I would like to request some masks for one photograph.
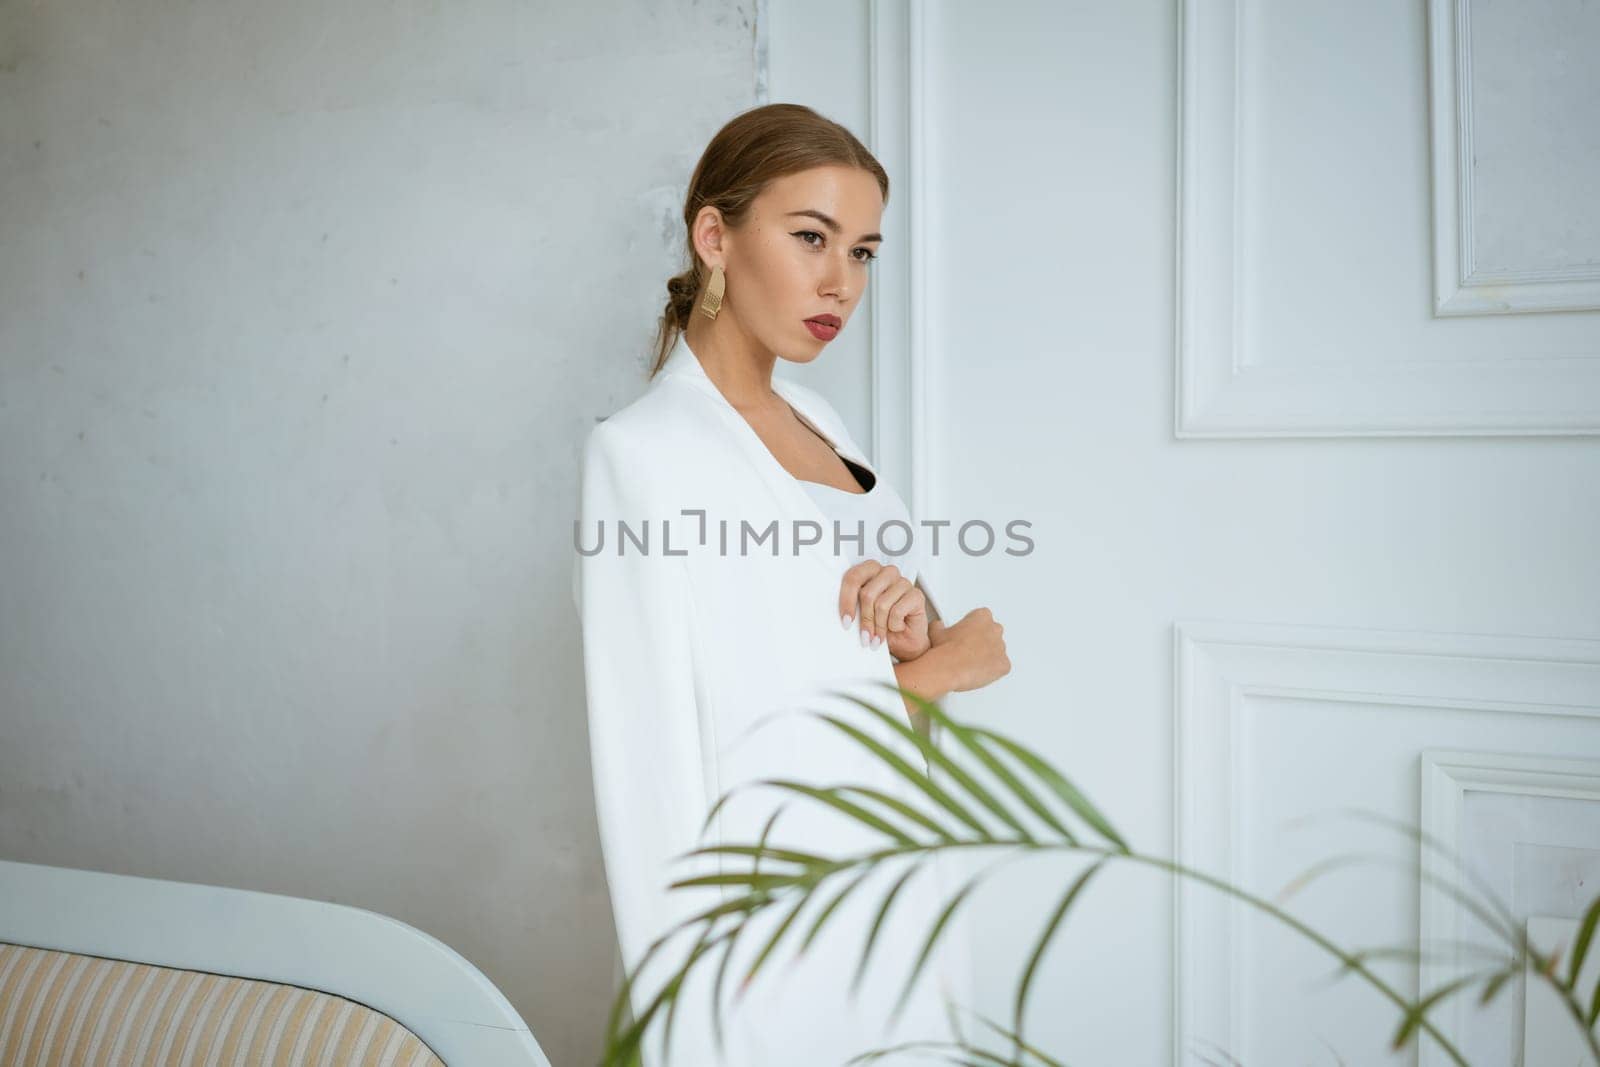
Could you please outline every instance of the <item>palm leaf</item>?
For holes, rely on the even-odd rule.
[[[1361,862],[1377,865],[1402,866],[1422,884],[1433,886],[1474,915],[1515,949],[1520,943],[1514,928],[1508,927],[1479,900],[1434,872],[1423,870],[1420,863],[1378,853],[1348,853],[1321,861],[1292,879],[1277,895],[1276,902],[1281,904],[1316,880],[1336,870]]]
[[[819,854],[773,846],[759,845],[724,845],[704,846],[683,854],[685,857],[697,855],[738,855],[749,856],[756,860],[766,860],[791,863],[807,867],[818,865],[831,866],[833,861]]]
[[[1403,1018],[1392,1040],[1391,1049],[1400,1050],[1412,1037],[1428,1012],[1437,1004],[1459,990],[1486,976],[1484,971],[1463,976],[1436,988],[1418,1000],[1405,1011]]]
[[[1210,1058],[1204,1053],[1198,1053],[1209,1067],[1243,1067],[1240,1061],[1223,1047],[1213,1042],[1202,1039],[1196,1039],[1197,1043],[1208,1045],[1214,1052],[1222,1057],[1222,1061]]]
[[[993,1063],[1004,1067],[1017,1067],[1010,1062],[997,1059],[981,1050],[972,1050],[959,1043],[924,1040],[914,1040],[857,1054],[847,1061],[845,1067],[876,1062],[886,1056],[895,1055],[903,1052],[920,1050],[943,1053],[942,1061],[964,1067],[992,1067]]]
[[[743,977],[736,996],[741,996],[800,912],[811,898],[809,894],[802,894],[780,923]]]
[[[1026,1042],[1020,1033],[1008,1029],[996,1022],[981,1014],[974,1011],[973,1014],[986,1026],[1012,1043],[1013,1047],[1019,1047],[1030,1055],[1042,1061],[1044,1067],[1065,1067],[1065,1065],[1050,1057],[1040,1050]]]
[[[1016,1040],[1020,1043],[1026,1002],[1037,967],[1043,954],[1068,910],[1091,879],[1105,863],[1107,859],[1103,858],[1087,868],[1075,879],[1061,899],[1041,933],[1026,966],[1016,997],[1014,1017],[1014,1026],[1018,1035]]]
[[[747,917],[738,923],[719,963],[714,982],[712,995],[713,1015],[713,1032],[719,1051],[723,1048],[722,1014],[721,1016],[722,994],[728,968],[739,939],[745,931],[753,928]]]
[[[693,918],[676,927],[659,935],[647,948],[645,952],[635,964],[630,972],[626,974],[613,1000],[606,1027],[607,1032],[610,1036],[617,1034],[623,1012],[630,1002],[632,988],[638,976],[675,933],[680,929],[693,924]]]
[[[994,742],[1019,761],[1046,785],[1080,818],[1120,851],[1126,853],[1130,851],[1129,846],[1104,815],[1062,774],[1035,754],[1008,738],[987,729],[971,728],[973,733]]]
[[[764,874],[757,872],[734,871],[708,875],[695,876],[670,882],[669,889],[711,886],[748,886],[752,888],[779,888],[796,883],[797,876],[786,874]]]
[[[912,845],[917,843],[913,837],[869,810],[844,798],[840,789],[832,787],[819,787],[796,781],[780,779],[765,779],[764,784],[798,793],[830,806],[863,824],[880,832],[901,844]]]
[[[1022,783],[982,742],[977,732],[953,720],[936,704],[909,690],[896,687],[896,691],[910,699],[989,769],[991,773],[1003,783],[1037,816],[1069,843],[1076,844],[1076,837],[1035,794]]]
[[[1372,960],[1402,960],[1409,963],[1419,964],[1429,962],[1451,961],[1463,952],[1498,961],[1505,965],[1511,965],[1501,950],[1471,942],[1453,939],[1429,939],[1428,943],[1450,946],[1439,951],[1444,954],[1435,954],[1423,949],[1400,946],[1380,946],[1350,950],[1331,976],[1331,980],[1337,980],[1347,975],[1357,966]]]
[[[671,1036],[681,998],[673,996],[668,1004],[662,1039],[664,1048],[670,1048]],[[696,954],[702,946],[709,941],[715,925],[709,923],[704,925],[700,934],[691,950],[690,959],[698,958]]]
[[[1490,884],[1469,864],[1444,842],[1416,826],[1380,813],[1358,808],[1342,808],[1330,814],[1335,816],[1373,823],[1409,837],[1421,847],[1438,855],[1471,883],[1473,887],[1498,912],[1503,927],[1522,930],[1522,924],[1514,912],[1498,895]],[[1289,822],[1294,823],[1308,822],[1327,816],[1302,816]]]
[[[1015,1061],[1001,1058],[992,1053],[958,1042],[940,1042],[928,1040],[916,1040],[858,1054],[847,1061],[846,1067],[875,1062],[879,1059],[906,1051],[925,1050],[945,1053],[944,1062],[970,1067],[1018,1067]]]
[[[897,1001],[891,1013],[891,1023],[898,1019],[917,981],[938,940],[955,912],[983,878],[994,873],[998,869],[998,865],[975,875],[951,898],[934,923],[907,978]]]
[[[937,765],[1004,823],[1013,829],[1023,840],[1032,842],[1033,838],[1025,826],[987,790],[929,740],[903,721],[903,715],[892,715],[870,703],[850,694],[835,690],[836,694],[864,709],[917,747],[927,759],[930,771]]]
[[[878,801],[920,826],[932,832],[937,840],[948,843],[953,843],[957,840],[944,826],[925,813],[919,811],[904,801],[880,790],[864,786],[845,784],[833,786],[840,792],[854,793]]]
[[[637,1054],[642,1045],[643,1037],[656,1014],[664,1004],[675,998],[694,962],[728,935],[721,935],[717,938],[698,943],[678,972],[670,979],[656,995],[639,1018],[635,1019],[608,1050],[607,1063],[617,1062],[617,1058],[623,1058]]]
[[[900,756],[890,750],[879,740],[871,737],[861,730],[831,715],[818,713],[818,717],[834,726],[875,755],[903,778],[943,807],[980,835],[988,834],[987,828],[932,780],[925,771],[919,771]]]
[[[885,919],[900,891],[918,871],[925,856],[911,863],[885,896],[871,928],[851,984],[852,993],[858,992],[860,983],[875,943]]]
[[[1486,983],[1479,1000],[1479,1005],[1488,1005],[1509,980],[1522,972],[1521,966],[1507,968],[1492,976]]]
[[[1600,895],[1590,905],[1581,921],[1569,963],[1569,970],[1566,986],[1570,991],[1575,988],[1598,923],[1600,923]]]
[[[797,953],[803,954],[831,915],[848,895],[874,872],[875,868],[868,866],[855,879],[850,882],[824,907],[815,920],[811,929],[804,938]]]
[[[769,816],[763,826],[752,860],[752,872],[759,872],[762,857],[760,853],[765,848],[772,829],[786,805],[779,805]],[[678,1005],[681,1001],[675,997],[668,1013],[664,1030],[663,1046],[670,1049],[670,1039]],[[725,908],[731,913],[738,911],[748,914],[748,909],[738,906],[745,903],[748,898],[736,898],[732,901],[726,901],[711,911],[720,912]],[[728,941],[728,946],[723,958],[724,964],[731,955],[738,933],[742,932],[745,924],[742,920],[737,925],[733,935]],[[702,941],[709,935],[715,924],[714,920],[706,923],[702,936]],[[718,1028],[716,1039],[720,1048],[721,1034]],[[713,997],[717,997],[717,991],[713,990]]]

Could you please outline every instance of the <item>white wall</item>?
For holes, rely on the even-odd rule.
[[[596,1056],[612,978],[613,937],[592,815],[577,638],[567,586],[578,447],[589,425],[642,388],[647,342],[678,255],[682,186],[708,137],[754,97],[754,2],[207,3],[0,2],[0,857],[266,890],[355,904],[409,921],[463,952],[506,992],[556,1064]]]

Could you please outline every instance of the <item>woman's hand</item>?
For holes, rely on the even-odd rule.
[[[957,622],[942,628],[935,641],[946,668],[945,677],[951,691],[967,691],[985,686],[1009,673],[1011,664],[1006,653],[1002,625],[994,621],[990,608],[980,607],[970,612]]]
[[[917,658],[929,649],[931,643],[926,601],[922,592],[893,565],[867,559],[848,569],[842,579],[839,600],[840,619],[849,619],[857,626],[865,641],[873,641],[873,648],[886,642],[891,656],[902,662]]]

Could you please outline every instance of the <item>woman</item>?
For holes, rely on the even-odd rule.
[[[717,857],[679,858],[696,846],[757,840],[774,809],[793,795],[747,787],[700,833],[716,798],[740,784],[778,777],[815,784],[859,783],[906,796],[906,784],[834,729],[793,709],[832,712],[882,738],[891,733],[831,690],[843,690],[894,712],[894,684],[932,700],[988,684],[1009,671],[1000,627],[983,608],[946,627],[916,579],[926,547],[891,556],[913,530],[903,502],[877,475],[833,408],[815,391],[773,376],[777,358],[809,363],[844,328],[865,292],[889,183],[882,167],[849,131],[802,106],[778,103],[741,113],[715,135],[692,175],[684,212],[690,268],[671,280],[648,391],[594,428],[584,448],[575,596],[581,614],[597,818],[623,963],[632,974],[652,940],[721,898],[714,888],[667,890],[669,881],[718,870]],[[724,1006],[724,1050],[711,1042],[709,990],[714,966],[699,966],[682,991],[668,1058],[648,1065],[830,1065],[895,1040],[949,1038],[943,995],[971,1004],[958,942],[935,967],[939,989],[921,983],[895,1029],[887,1013],[946,894],[920,874],[908,885],[877,939],[859,997],[847,992],[867,929],[887,883],[863,885],[798,961],[780,950],[737,1003]],[[883,844],[820,806],[789,803],[768,838],[769,844],[831,853]],[[632,1006],[639,1012],[683,959],[693,935],[637,975]]]

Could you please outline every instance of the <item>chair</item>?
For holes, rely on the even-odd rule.
[[[214,1054],[221,1063],[307,1067],[551,1067],[517,1010],[477,968],[438,939],[395,919],[355,907],[262,892],[0,860],[0,1067],[112,1067],[203,1064]]]

